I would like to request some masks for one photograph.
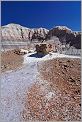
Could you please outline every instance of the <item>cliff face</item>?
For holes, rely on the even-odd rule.
[[[39,37],[45,38],[45,37],[48,32],[48,30],[44,28],[32,29],[27,28],[17,24],[9,24],[5,26],[2,26],[1,30],[2,34],[2,40],[11,40],[9,41],[13,40],[12,41],[18,40],[21,41],[25,41],[32,40],[32,37],[34,39],[38,38]],[[35,38],[34,37],[35,35]]]
[[[2,38],[1,36],[2,41],[30,41],[30,42],[35,40],[39,41],[48,40],[50,40],[52,37],[54,41],[55,40],[54,36],[55,37],[59,38],[59,41],[63,44],[70,44],[70,46],[73,46],[78,49],[81,49],[81,32],[74,32],[70,29],[65,26],[55,26],[57,27],[50,29],[52,30],[48,30],[44,28],[32,29],[27,28],[17,24],[9,24],[5,26],[2,26],[1,29],[1,34]]]

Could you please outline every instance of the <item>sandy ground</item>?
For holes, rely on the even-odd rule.
[[[4,52],[1,53],[1,72],[3,72],[16,69],[22,66],[24,58],[23,60],[23,57],[20,55],[18,55],[14,53],[14,50],[10,51],[11,50]]]
[[[1,76],[1,109],[2,121],[5,122],[28,122],[28,120],[39,120],[43,121],[54,120],[60,120],[60,121],[64,120],[68,120],[75,121],[80,120],[80,111],[81,107],[80,98],[80,83],[81,85],[80,76],[80,57],[68,56],[61,54],[59,54],[47,55],[41,58],[38,58],[30,56],[34,53],[30,53],[23,56],[22,57],[23,61],[23,65],[19,69],[17,68],[13,70],[9,70],[8,72],[3,72]],[[15,63],[19,63],[18,59],[22,58],[15,59]],[[9,56],[9,61],[12,62],[11,57],[11,60]],[[15,66],[19,67],[18,65]]]
[[[36,63],[31,63],[28,65],[24,66],[24,67],[17,70],[12,71],[4,73],[1,76],[1,105],[2,103],[1,110],[2,120],[5,122],[16,122],[14,121],[20,122],[20,114],[22,110],[23,110],[26,92],[28,90],[28,86],[29,88],[36,80],[37,69],[36,68]]]

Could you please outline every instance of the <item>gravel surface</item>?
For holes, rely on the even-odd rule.
[[[60,54],[47,55],[42,58],[30,57],[33,53],[28,55],[29,54],[24,55],[24,59],[23,66],[18,69],[10,70],[2,73],[1,76],[1,113],[2,121],[5,122],[22,122],[30,120],[54,120],[69,120],[80,120],[80,102],[77,103],[79,104],[76,104],[76,100],[77,101],[81,101],[79,96],[77,92],[76,94],[78,95],[76,96],[73,97],[76,97],[78,96],[78,100],[77,99],[75,100],[74,99],[69,97],[65,98],[67,96],[63,94],[63,92],[61,95],[61,89],[60,91],[59,87],[53,87],[53,85],[55,82],[55,80],[50,80],[53,81],[51,84],[49,78],[51,78],[49,74],[52,71],[49,69],[46,70],[49,72],[46,72],[45,68],[50,66],[54,67],[54,63],[51,63],[50,58],[51,59],[59,57],[61,59],[65,58],[63,57],[67,58],[69,57],[69,61],[72,57],[72,56],[68,56]],[[64,100],[68,101],[68,98],[70,102],[70,98],[74,102],[73,106],[75,107],[71,108],[71,104],[68,105],[64,104],[67,106],[68,106],[67,111],[69,108],[68,114],[66,116],[68,117],[62,117],[63,110],[64,109],[65,109],[65,105],[62,110],[62,108],[60,106],[58,109],[59,104],[55,104],[53,103],[57,102],[61,103],[61,106],[65,103],[64,102]],[[73,109],[74,114],[76,110],[77,116],[71,116],[72,112],[70,113],[69,111],[72,111],[72,108]],[[41,63],[42,65],[43,68],[41,69],[37,69],[41,67],[39,67],[39,63]],[[48,61],[49,60],[50,62],[47,63],[43,61]],[[79,57],[73,57],[75,59],[76,58],[81,58]],[[64,88],[67,88],[65,84]],[[42,63],[44,62],[45,65],[43,65]],[[60,82],[58,82],[60,87],[61,85],[60,86]],[[64,81],[62,81],[62,83],[63,85]],[[69,94],[66,95],[69,96],[71,95]],[[53,113],[53,115],[51,111],[55,112]],[[56,111],[54,110],[51,109],[56,109]],[[79,87],[75,87],[78,88],[79,91]],[[60,96],[58,99],[58,95]],[[62,98],[62,94],[64,97]],[[56,84],[57,86],[57,81]],[[62,102],[61,101],[63,98]],[[60,115],[61,112],[61,117]],[[47,75],[47,79],[46,77]],[[57,116],[58,114],[58,118]]]
[[[58,121],[80,121],[81,119],[81,80],[81,70],[80,59],[60,58],[56,58],[58,59],[48,60],[47,60],[38,64],[38,70],[40,74],[38,74],[37,82],[33,85],[32,86],[27,93],[26,100],[25,104],[24,109],[22,112],[22,119],[24,120],[28,120],[28,119],[32,120],[49,121],[53,121],[51,120]]]

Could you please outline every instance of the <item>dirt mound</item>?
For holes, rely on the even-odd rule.
[[[19,55],[13,52],[15,51],[13,50],[5,52],[3,52],[1,54],[1,70],[2,72],[10,70],[17,69],[17,68],[22,66],[23,60],[23,59],[22,55]]]
[[[65,88],[66,86],[67,91],[69,89],[70,92],[71,87],[80,86],[81,82],[80,83],[81,78],[81,74],[80,74],[81,72],[80,59],[67,59],[63,58],[61,59],[54,59],[51,61],[45,61],[40,69],[39,69],[41,74],[45,80],[48,80],[52,85],[55,84],[55,87],[57,85],[61,91],[65,91]],[[65,86],[64,88],[63,86],[64,86]],[[61,84],[62,82],[62,85]]]

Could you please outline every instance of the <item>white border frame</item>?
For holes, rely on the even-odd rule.
[[[82,0],[24,0],[24,1],[81,1],[81,21],[82,21]],[[20,1],[23,1],[23,0],[2,0],[0,1],[0,26],[1,26],[1,3],[2,1],[19,1],[20,2]],[[0,53],[0,74],[1,74],[1,53]],[[0,49],[1,49],[1,29],[0,29]],[[81,116],[82,116],[82,97],[81,97]],[[81,22],[81,40],[82,40],[82,22]],[[30,121],[27,121],[27,122],[42,122],[42,121],[31,121],[31,120]],[[48,122],[63,122],[63,121],[48,121]],[[82,56],[82,43],[81,43],[81,56]],[[81,61],[81,72],[82,72],[82,61]],[[82,84],[81,84],[81,95],[82,95]],[[81,81],[82,81],[82,75],[81,75]],[[76,121],[76,122],[81,122],[81,121]],[[1,82],[0,82],[0,86],[1,86]],[[71,121],[71,122],[75,122],[75,121]],[[82,117],[81,120],[82,120]],[[81,73],[82,74],[82,73]],[[0,80],[1,81],[1,80]],[[1,95],[1,94],[0,95]],[[1,115],[1,114],[0,114]],[[24,122],[24,121],[23,121]],[[26,122],[26,121],[25,122]]]

